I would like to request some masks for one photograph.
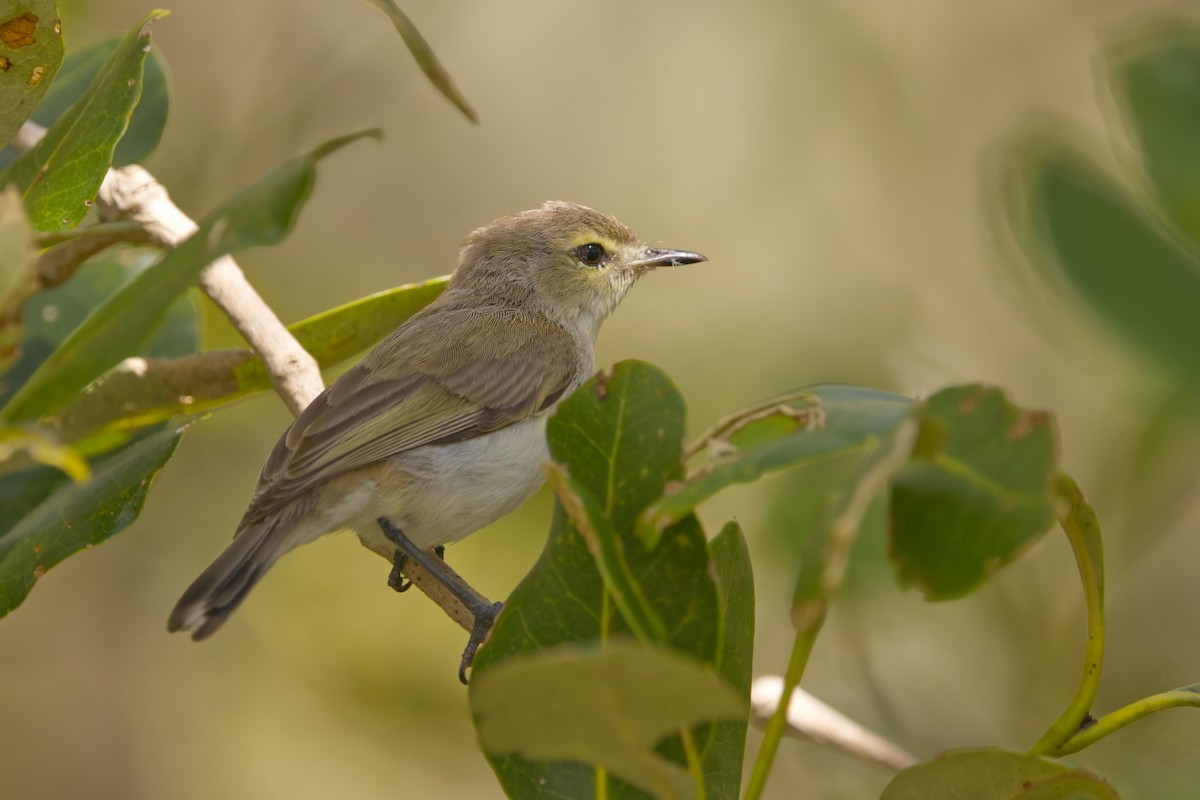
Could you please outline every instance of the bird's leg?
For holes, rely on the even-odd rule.
[[[376,520],[385,537],[397,547],[389,583],[395,588],[393,581],[403,582],[402,570],[407,569],[417,586],[442,606],[443,610],[471,633],[460,664],[459,676],[463,683],[467,683],[466,673],[478,648],[486,638],[496,618],[503,607],[502,603],[493,603],[476,591],[443,560],[444,549],[440,547],[431,552],[420,549],[399,529],[383,516]],[[410,574],[418,570],[438,584],[432,587],[419,576]]]
[[[404,578],[403,571],[409,560],[402,550],[398,549],[393,558],[393,567],[388,579],[388,585],[396,591],[402,593],[408,591],[412,585],[412,581]],[[432,550],[440,559],[444,560],[445,547],[439,545]]]

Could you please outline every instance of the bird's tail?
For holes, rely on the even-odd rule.
[[[236,609],[270,566],[282,555],[274,535],[279,519],[273,516],[249,526],[240,531],[222,553],[199,576],[184,593],[169,616],[168,631],[190,630],[192,639],[198,641],[205,639],[217,630]]]

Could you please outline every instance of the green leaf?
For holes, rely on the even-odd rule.
[[[917,413],[920,427],[910,462],[893,476],[891,498],[891,556],[902,581],[918,586],[929,599],[949,599],[970,592],[999,567],[1010,562],[1048,530],[1054,520],[1054,490],[1057,477],[1057,443],[1053,419],[1048,413],[1019,409],[996,387],[965,385],[943,389],[921,404]]]
[[[248,350],[221,350],[168,359],[148,359],[135,370],[118,365],[93,382],[86,393],[75,395],[54,418],[55,427],[65,441],[76,442],[95,435],[128,432],[180,415],[212,410],[244,396],[271,388],[270,378],[261,357]],[[325,312],[288,327],[302,347],[324,368],[337,364],[370,347],[440,295],[449,279],[443,277],[382,292]]]
[[[1183,379],[1194,390],[1200,387],[1200,363],[1195,356],[1200,349],[1200,258],[1149,216],[1094,165],[1064,144],[1042,141],[1028,146],[1019,158],[1017,203],[1009,210],[1040,277],[1056,288],[1084,301],[1091,310],[1144,353]]]
[[[928,800],[932,798],[967,798],[977,800],[1119,800],[1115,790],[1100,777],[1082,769],[1049,759],[995,749],[972,749],[948,752],[931,761],[913,766],[896,776],[882,794],[881,800]]]
[[[649,603],[632,573],[620,537],[603,513],[594,497],[578,482],[572,479],[566,468],[552,461],[547,467],[549,482],[568,517],[587,544],[599,570],[607,592],[638,639],[644,642],[665,641],[667,637],[665,626]]]
[[[0,587],[10,578],[13,589],[7,597],[9,611],[28,593],[30,576],[43,572],[64,557],[91,543],[70,534],[83,530],[110,537],[131,523],[140,511],[146,473],[110,468],[132,448],[143,447],[142,451],[129,457],[138,462],[162,457],[164,462],[175,445],[173,437],[159,436],[160,445],[143,445],[147,437],[157,437],[161,431],[149,430],[122,449],[91,461],[90,466],[94,479],[86,487],[87,494],[79,495],[65,474],[56,469],[37,467],[0,474],[0,552],[6,547],[14,529],[31,530],[36,534],[26,545],[14,546],[12,560],[0,559]],[[130,251],[117,251],[91,263],[70,281],[36,296],[27,303],[28,321],[24,346],[18,365],[0,379],[0,398],[10,391],[42,362],[93,307],[117,290],[126,279],[149,266],[150,259],[130,260]],[[143,347],[146,353],[165,356],[194,351],[199,343],[198,313],[190,298],[179,298]],[[77,516],[68,516],[67,499],[81,497]],[[108,509],[113,519],[92,518],[89,509]],[[58,528],[51,524],[51,508],[64,508],[57,520]],[[46,552],[57,552],[54,562],[40,559]],[[144,448],[158,451],[158,457]]]
[[[165,256],[155,268],[144,272],[95,310],[30,377],[0,414],[9,422],[42,416],[54,410],[97,377],[131,353],[159,321],[170,302],[192,284],[204,267],[219,257],[251,247],[277,243],[289,233],[313,186],[316,164],[322,157],[359,138],[378,135],[376,131],[366,131],[333,140],[275,169],[212,211],[200,224],[198,231]]]
[[[0,147],[8,143],[39,104],[54,80],[63,59],[63,44],[56,0],[0,0]]]
[[[745,703],[749,704],[752,676],[755,624],[755,596],[753,572],[746,540],[737,522],[729,522],[709,543],[711,561],[715,571],[718,596],[718,637],[715,668]],[[748,721],[746,716],[709,723],[698,737],[704,758],[705,781],[709,796],[715,798],[737,798],[740,788]]]
[[[472,122],[478,125],[479,121],[475,112],[455,85],[449,74],[437,59],[430,46],[417,28],[393,0],[367,0],[368,3],[381,11],[389,18],[422,71],[435,88]]]
[[[641,516],[638,531],[644,541],[653,545],[664,528],[685,517],[701,502],[731,484],[755,481],[764,474],[859,450],[868,450],[891,432],[913,404],[910,399],[882,391],[857,387],[831,385],[802,390],[734,413],[705,434],[692,450],[707,447],[714,460],[679,483],[671,483],[665,495],[651,503]]]
[[[41,502],[18,518],[11,516],[9,508],[0,508],[0,518],[6,521],[0,529],[0,617],[19,605],[46,570],[78,551],[101,543],[130,525],[140,513],[152,480],[171,457],[186,425],[164,429],[92,464],[92,480],[85,484],[52,484],[43,471],[21,475],[9,486],[7,479],[0,483],[0,501],[7,499],[10,487],[45,494]],[[9,528],[8,520],[20,519]]]
[[[4,373],[17,359],[22,335],[21,310],[26,301],[37,292],[38,285],[36,267],[36,250],[31,229],[18,193],[12,186],[0,190],[0,374]]]
[[[644,505],[660,494],[664,485],[682,474],[681,445],[686,413],[677,390],[659,370],[638,362],[621,362],[607,375],[598,375],[562,402],[549,422],[547,434],[552,456],[565,467],[575,484],[587,493],[608,523],[603,535],[619,537],[624,576],[665,628],[668,646],[706,664],[717,664],[720,610],[707,544],[698,522],[690,515],[664,533],[662,544],[650,552],[634,537],[633,524]],[[537,564],[509,597],[504,610],[474,662],[473,683],[510,658],[565,643],[605,642],[632,629],[607,591],[594,557],[560,503],[556,507],[549,540]],[[489,759],[509,797],[587,797],[596,792],[599,781],[610,798],[645,797],[643,792],[584,763],[568,761],[532,761],[512,754]],[[691,735],[706,763],[718,757],[707,727]],[[659,747],[659,753],[680,765],[686,763],[682,741],[675,737]],[[577,684],[576,691],[588,692],[586,685]]]
[[[86,459],[75,450],[62,444],[42,431],[35,429],[9,428],[0,428],[0,464],[22,453],[36,463],[56,467],[77,483],[84,483],[90,478],[90,470]]]
[[[791,615],[794,626],[802,633],[822,626],[831,599],[844,580],[853,543],[873,498],[887,487],[889,482],[910,458],[918,426],[910,413],[887,437],[864,456],[847,486],[831,499],[829,508],[816,535],[811,538],[794,589]],[[785,685],[785,695],[779,706],[786,709],[793,687]]]
[[[471,681],[470,694],[482,746],[490,754],[516,753],[529,760],[590,762],[660,798],[692,798],[696,788],[687,771],[653,751],[656,743],[675,732],[707,720],[746,717],[746,701],[720,677],[697,662],[653,646],[618,640],[601,647],[566,645],[508,660]]]
[[[114,150],[125,132],[142,92],[143,65],[149,50],[148,24],[167,12],[153,11],[125,37],[80,100],[51,127],[41,141],[0,173],[0,184],[15,183],[21,192],[34,227],[41,231],[55,231],[74,227],[83,219],[112,161]]]
[[[128,127],[117,146],[112,159],[112,166],[118,166],[143,162],[158,145],[165,127],[169,108],[168,85],[165,65],[157,48],[152,48],[143,68],[141,97],[130,118]],[[41,103],[30,117],[33,121],[45,127],[50,127],[81,99],[93,81],[114,54],[121,42],[121,38],[114,38],[67,55],[52,86]],[[11,159],[0,159],[0,164],[6,165]]]
[[[1200,242],[1200,153],[1195,145],[1200,139],[1200,27],[1191,21],[1177,20],[1124,40],[1108,48],[1106,53],[1111,83],[1127,122],[1140,148],[1145,166],[1172,220],[1196,242]]]

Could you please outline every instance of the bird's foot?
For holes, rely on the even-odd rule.
[[[400,593],[408,591],[412,586],[412,581],[404,576],[403,571],[409,560],[408,556],[398,548],[393,557],[393,566],[388,578],[388,586]],[[445,546],[438,546],[433,549],[435,554],[444,561]]]
[[[388,578],[388,584],[394,591],[402,593],[408,591],[412,586],[412,581],[404,577],[403,571],[408,561],[408,557],[398,549],[393,556],[393,566]]]
[[[467,669],[471,667],[478,647],[486,640],[499,614],[503,609],[503,603],[497,601],[476,615],[475,622],[461,660],[459,670],[459,679],[465,685],[469,684],[466,674]]]
[[[418,586],[441,606],[446,613],[471,633],[460,663],[459,674],[461,682],[467,684],[466,671],[471,665],[478,649],[486,639],[496,619],[503,607],[503,603],[493,603],[473,588],[444,561],[444,548],[439,546],[430,551],[419,548],[398,528],[385,517],[379,517],[377,522],[386,538],[397,547],[388,584],[398,591],[404,591],[413,584],[402,574],[405,568],[419,568]]]

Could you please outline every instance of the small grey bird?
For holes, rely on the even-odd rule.
[[[187,589],[169,617],[169,631],[189,630],[196,641],[215,633],[265,573],[284,554],[329,532],[352,528],[366,547],[401,565],[404,554],[397,549],[405,540],[424,552],[460,540],[521,506],[543,483],[542,463],[549,459],[544,432],[549,411],[594,373],[594,344],[600,325],[639,277],[651,269],[705,261],[698,253],[650,248],[616,219],[575,203],[549,202],[540,208],[502,218],[468,235],[460,250],[458,267],[443,294],[395,331],[314,400],[283,434],[263,466],[253,498],[230,544]]]

